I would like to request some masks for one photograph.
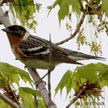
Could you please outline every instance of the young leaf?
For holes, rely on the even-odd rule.
[[[57,86],[55,90],[55,96],[57,94],[60,89],[61,94],[64,87],[65,87],[67,91],[67,95],[71,90],[72,88],[76,88],[77,74],[73,74],[71,70],[68,70],[63,76],[61,80]]]
[[[72,89],[74,89],[76,91],[79,86],[83,84],[83,83],[87,81],[91,84],[97,83],[97,85],[98,83],[100,87],[100,91],[104,86],[108,86],[108,65],[106,65],[101,63],[93,64],[94,63],[82,66],[77,67],[74,71],[75,72],[72,72],[69,70],[65,73],[60,82],[57,86],[55,90],[55,94],[57,94],[60,89],[61,93],[62,93],[63,88],[65,87],[67,92],[67,96],[68,94],[71,90]]]
[[[108,18],[108,0],[102,0],[102,9],[105,13]]]
[[[22,89],[25,93],[32,94],[32,95],[37,97],[40,98],[41,98],[41,96],[38,90],[34,90],[31,88],[25,87],[21,87],[18,89]]]
[[[0,73],[5,80],[9,80],[10,84],[14,83],[15,82],[17,84],[19,84],[19,79],[20,81],[19,75],[21,77],[23,81],[27,82],[28,81],[31,85],[32,81],[28,73],[23,70],[11,65],[6,63],[0,62]]]
[[[25,108],[36,108],[35,102],[32,94],[30,93],[25,92],[22,88],[19,88],[19,95],[21,98],[22,106]]]
[[[36,96],[38,104],[38,108],[46,108],[44,103],[42,99],[38,90],[34,90],[30,88],[26,87],[20,87],[19,90],[19,94],[21,98],[22,104],[24,107],[25,108],[36,108],[34,96]]]
[[[65,18],[69,13],[69,6],[72,6],[72,11],[78,14],[79,16],[80,12],[80,1],[78,0],[56,0],[53,4],[52,6],[48,6],[49,12],[54,8],[55,8],[55,6],[59,5],[60,8],[58,13],[59,19],[60,23],[61,21],[61,20]]]

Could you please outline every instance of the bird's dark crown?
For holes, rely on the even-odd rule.
[[[27,31],[26,30],[24,27],[17,25],[14,25],[10,26],[6,27],[8,28],[3,29],[1,29],[7,33],[12,34],[12,35],[20,37],[20,38],[24,36]]]

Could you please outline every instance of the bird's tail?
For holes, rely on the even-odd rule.
[[[86,60],[90,59],[101,60],[106,60],[106,58],[102,57],[95,56],[82,53],[82,52],[73,51],[71,50],[67,50],[68,54],[68,58],[72,60],[78,61],[81,60]],[[66,50],[66,49],[65,48],[65,50]]]

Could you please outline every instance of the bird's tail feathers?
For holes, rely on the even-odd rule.
[[[103,57],[93,56],[93,59],[105,61],[107,59]]]

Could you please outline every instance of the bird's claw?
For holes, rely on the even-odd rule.
[[[37,89],[40,83],[44,83],[46,86],[46,82],[44,81],[40,78],[37,82],[36,80],[34,84],[36,85],[36,89]]]
[[[54,70],[55,66],[51,66],[51,72]]]
[[[28,68],[26,67],[28,66],[24,66],[24,69]]]
[[[15,60],[18,60],[16,57]]]

